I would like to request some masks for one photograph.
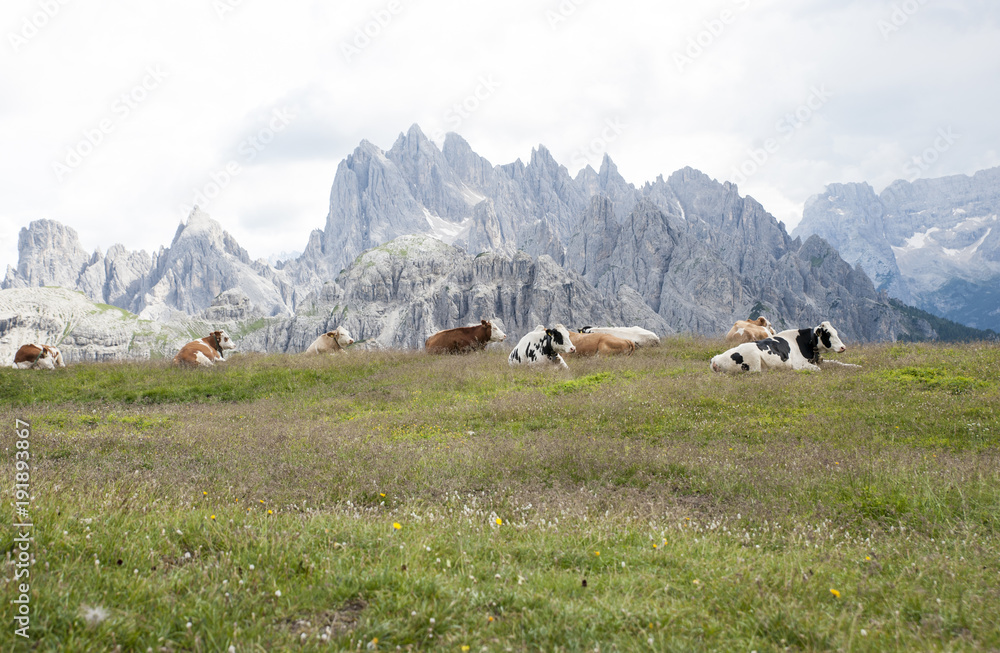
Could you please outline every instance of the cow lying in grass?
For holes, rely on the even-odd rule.
[[[187,343],[182,347],[173,360],[173,364],[192,367],[205,366],[211,366],[218,362],[225,362],[223,355],[223,350],[235,348],[235,344],[224,330],[211,332],[207,337]]]
[[[591,334],[569,332],[571,343],[576,347],[576,354],[585,356],[598,355],[606,356],[620,354],[631,355],[635,349],[635,344],[630,340],[618,337],[605,333],[589,333]]]
[[[637,326],[625,327],[618,326],[610,327],[600,327],[586,326],[580,329],[580,333],[590,334],[593,333],[604,333],[632,341],[636,347],[654,346],[659,344],[660,338],[653,332]]]
[[[568,368],[560,353],[574,353],[576,349],[571,340],[568,331],[561,323],[552,328],[546,328],[540,324],[535,330],[525,335],[511,352],[508,358],[509,365],[524,364],[550,363],[562,368]]]
[[[341,326],[334,330],[320,335],[314,341],[306,350],[304,354],[311,355],[331,354],[340,352],[346,347],[355,343],[346,327]]]
[[[49,345],[27,344],[20,347],[15,355],[13,367],[19,369],[46,369],[51,370],[57,367],[66,367],[60,351],[54,347]]]
[[[840,339],[837,332],[827,320],[813,328],[783,331],[773,336],[760,341],[742,344],[712,358],[710,366],[714,372],[759,372],[768,368],[819,371],[822,354],[830,352],[841,353],[846,351],[846,347]]]
[[[731,344],[736,344],[750,342],[755,342],[772,336],[776,333],[770,322],[765,317],[760,317],[755,320],[738,320],[726,335],[725,340]]]
[[[490,321],[482,320],[479,325],[442,330],[429,337],[425,342],[425,350],[430,353],[461,353],[483,349],[491,342],[502,342],[506,337],[505,333]]]

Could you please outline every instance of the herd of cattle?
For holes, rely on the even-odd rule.
[[[772,368],[819,371],[823,353],[842,353],[847,349],[831,324],[826,320],[816,327],[776,332],[765,317],[754,320],[738,320],[726,336],[726,341],[736,346],[710,359],[710,368],[717,372],[759,372]],[[656,334],[640,327],[585,327],[574,333],[560,323],[550,328],[540,325],[522,338],[508,356],[509,365],[546,363],[562,368],[569,368],[562,355],[631,355],[637,347],[658,345],[660,340]],[[480,324],[440,331],[427,338],[424,348],[429,353],[463,353],[483,349],[490,344],[504,341],[507,335],[490,321],[482,320]],[[225,331],[219,330],[183,346],[173,359],[175,365],[194,367],[210,366],[225,361],[224,352],[235,348],[235,344]],[[50,345],[26,344],[17,351],[13,367],[21,369],[53,369],[65,366],[60,350]],[[318,336],[306,351],[306,355],[323,355],[341,352],[355,341],[343,326]]]

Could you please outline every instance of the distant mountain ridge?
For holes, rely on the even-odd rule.
[[[265,350],[292,350],[344,319],[355,337],[388,346],[418,346],[432,332],[496,316],[512,337],[542,321],[632,322],[661,333],[686,332],[720,336],[736,320],[763,313],[779,328],[813,325],[829,318],[850,341],[935,338],[930,322],[902,314],[862,271],[847,264],[822,238],[796,239],[754,199],[740,196],[737,187],[686,168],[638,187],[627,182],[607,155],[598,170],[587,167],[574,177],[542,145],[532,151],[529,163],[490,164],[456,134],[448,134],[440,150],[415,124],[385,152],[365,140],[339,165],[331,189],[330,207],[324,228],[312,231],[300,256],[274,266],[252,259],[220,225],[196,208],[169,245],[156,253],[130,252],[120,245],[87,255],[72,229],[51,221],[36,221],[20,232],[18,269],[8,267],[4,288],[56,285],[79,289],[96,302],[111,304],[162,322],[193,316],[253,315],[259,331],[246,334],[246,345]]]
[[[1000,167],[981,171],[972,176],[958,175],[935,179],[920,179],[913,182],[897,180],[878,195],[867,183],[832,184],[806,202],[802,220],[793,233],[805,237],[813,234],[821,236],[838,249],[845,260],[864,269],[879,287],[895,298],[939,316],[976,328],[1000,330]]]

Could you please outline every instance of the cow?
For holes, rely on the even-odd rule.
[[[631,355],[635,349],[635,344],[630,340],[605,333],[583,333],[569,332],[570,340],[576,348],[576,355],[609,355],[622,354]]]
[[[319,335],[307,349],[304,354],[311,355],[332,354],[340,352],[346,347],[355,343],[346,327],[341,326],[336,329]]]
[[[224,330],[219,330],[211,333],[206,337],[186,343],[175,356],[173,360],[173,365],[178,365],[195,367],[202,366],[212,366],[217,362],[225,362],[223,355],[224,350],[235,348],[235,344]]]
[[[817,326],[810,328],[786,330],[760,341],[741,344],[711,359],[710,368],[717,372],[759,372],[765,369],[776,368],[799,370],[820,371],[821,354],[828,352],[843,353],[847,348],[840,339],[837,332],[827,320]]]
[[[586,326],[580,329],[580,333],[606,333],[614,336],[632,341],[636,347],[654,346],[659,344],[660,338],[653,332],[637,326],[625,327],[598,327]]]
[[[461,353],[483,349],[491,342],[502,342],[506,337],[503,331],[490,321],[482,320],[479,325],[455,328],[439,331],[427,338],[424,345],[426,351],[430,353]]]
[[[13,368],[20,369],[46,369],[51,370],[57,367],[62,368],[66,367],[59,349],[49,345],[27,344],[20,347],[15,354]]]
[[[738,320],[730,330],[725,337],[726,342],[732,344],[737,344],[762,340],[776,334],[776,333],[770,322],[765,317],[759,317],[755,320]]]
[[[560,353],[574,353],[576,349],[571,340],[568,330],[561,324],[557,324],[554,328],[549,328],[539,325],[531,332],[525,335],[511,352],[508,358],[509,365],[522,364],[533,364],[547,362],[564,369],[568,368]]]

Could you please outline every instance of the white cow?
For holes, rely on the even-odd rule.
[[[508,358],[508,363],[512,365],[524,363],[529,364],[548,362],[563,368],[568,368],[560,353],[573,353],[577,350],[572,343],[567,328],[561,324],[557,324],[554,328],[549,328],[539,325],[531,332],[525,335],[511,352]]]
[[[718,372],[759,372],[765,369],[780,368],[799,370],[820,371],[819,364],[823,353],[831,352],[840,353],[846,351],[846,347],[840,339],[837,332],[827,320],[816,327],[803,329],[783,331],[771,337],[755,342],[741,344],[711,359],[711,370]]]
[[[654,346],[660,344],[660,338],[653,332],[637,326],[625,327],[618,326],[612,327],[598,327],[586,326],[580,329],[580,333],[607,333],[623,339],[631,340],[637,347]]]
[[[341,326],[336,329],[318,336],[304,353],[314,355],[337,353],[355,342],[348,331],[345,327]]]

